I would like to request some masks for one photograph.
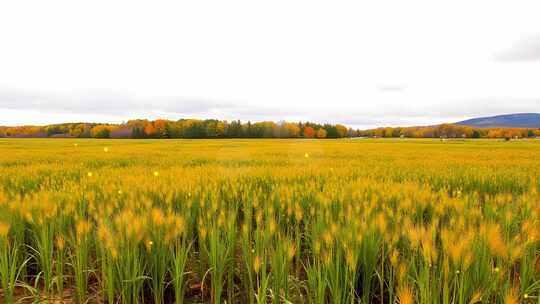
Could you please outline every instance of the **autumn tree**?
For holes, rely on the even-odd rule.
[[[216,137],[221,138],[225,136],[225,124],[223,122],[219,121],[216,124],[216,129],[215,127],[216,133]]]
[[[144,134],[148,137],[155,137],[156,135],[156,130],[154,126],[153,122],[147,122],[144,127]]]
[[[158,119],[153,122],[153,126],[157,137],[162,138],[169,138],[168,121],[162,119]]]
[[[94,138],[110,138],[111,129],[109,126],[105,125],[97,125],[91,129],[91,136]]]
[[[297,124],[293,123],[282,122],[279,127],[279,136],[277,137],[288,138],[295,138],[300,136],[300,129]]]
[[[328,137],[327,136],[327,132],[324,128],[320,128],[317,132],[317,135],[316,133],[317,138],[321,138],[320,139]]]
[[[344,126],[340,124],[338,124],[335,126],[337,133],[338,137],[341,138],[346,137],[347,135],[347,127]]]
[[[315,136],[315,130],[311,127],[308,126],[304,128],[303,132],[303,136],[306,138],[314,138]]]

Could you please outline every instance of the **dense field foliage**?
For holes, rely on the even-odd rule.
[[[529,140],[506,142],[491,140],[464,141],[406,140],[59,140],[36,139],[32,140],[0,140],[0,273],[3,301],[64,301],[84,303],[184,303],[189,302],[244,303],[540,303],[540,141]]]

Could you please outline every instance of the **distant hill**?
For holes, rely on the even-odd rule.
[[[475,118],[457,122],[455,124],[468,126],[472,127],[483,128],[493,128],[497,127],[514,128],[540,128],[540,113],[519,113],[517,114],[510,114],[487,117]]]

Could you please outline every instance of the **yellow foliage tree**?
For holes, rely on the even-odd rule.
[[[327,132],[324,128],[320,128],[317,132],[316,136],[318,137],[316,138],[326,138],[327,134]]]

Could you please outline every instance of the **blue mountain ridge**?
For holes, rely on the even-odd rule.
[[[540,128],[540,113],[518,113],[514,114],[510,114],[500,115],[488,117],[484,117],[474,118],[454,123],[460,125],[471,126],[469,127],[486,128],[502,127],[511,128]]]

